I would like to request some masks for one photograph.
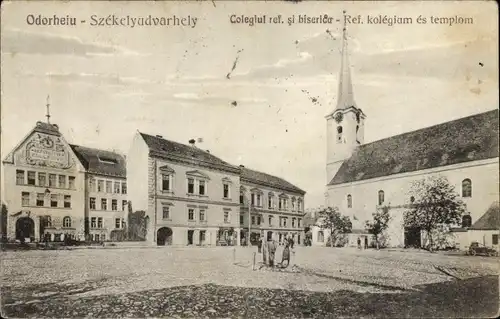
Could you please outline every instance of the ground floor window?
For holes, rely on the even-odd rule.
[[[498,245],[498,243],[499,235],[497,234],[493,234],[492,237],[492,244],[494,245]]]

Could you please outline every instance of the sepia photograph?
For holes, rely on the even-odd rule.
[[[3,1],[1,5],[1,123],[0,313],[3,318],[491,318],[499,316],[500,229],[499,150],[498,5],[492,1],[243,1],[195,0],[191,1]]]

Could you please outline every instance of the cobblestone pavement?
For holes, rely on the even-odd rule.
[[[0,255],[3,313],[9,317],[253,317],[258,318],[281,317],[285,318],[337,316],[391,317],[432,316],[493,316],[498,308],[498,259],[477,257],[445,256],[434,254],[415,254],[379,251],[360,251],[349,249],[299,247],[292,256],[292,266],[283,271],[272,271],[266,268],[252,271],[254,248],[193,248],[135,249],[5,252]],[[256,254],[257,269],[261,256]]]

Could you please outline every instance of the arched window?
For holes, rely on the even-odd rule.
[[[342,126],[338,126],[337,129],[337,143],[341,143],[342,141],[342,136],[343,130]]]
[[[324,242],[324,236],[323,231],[319,231],[318,234],[318,242]]]
[[[385,196],[384,191],[380,190],[379,189],[378,196],[378,205],[382,205],[383,204],[385,200]]]
[[[413,203],[415,202],[415,197],[413,196],[410,197],[410,202]]]
[[[462,218],[462,226],[463,228],[470,227],[471,227],[472,221],[471,217],[468,213],[468,215],[464,215]]]
[[[470,179],[464,179],[462,182],[462,197],[472,197],[472,184]]]
[[[72,222],[70,217],[68,216],[67,216],[63,218],[63,227],[67,228],[71,228]]]
[[[347,206],[348,208],[352,208],[352,197],[349,193],[349,195],[347,195]]]

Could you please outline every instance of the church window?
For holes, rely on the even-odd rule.
[[[415,197],[413,196],[410,197],[410,202],[413,203],[415,202]]]
[[[385,199],[385,195],[384,191],[380,190],[378,193],[378,205],[382,205],[384,203]]]
[[[471,227],[472,223],[472,219],[470,215],[469,214],[462,216],[462,226],[463,228],[470,227]]]
[[[337,143],[341,143],[342,141],[342,134],[343,130],[342,126],[338,126],[337,129]]]
[[[349,193],[349,195],[347,195],[347,206],[348,208],[352,208],[352,197]]]
[[[472,184],[470,179],[464,179],[462,182],[462,197],[472,197]]]
[[[359,144],[360,143],[359,140],[358,131],[359,133],[359,125],[357,125],[356,128],[356,140]]]

